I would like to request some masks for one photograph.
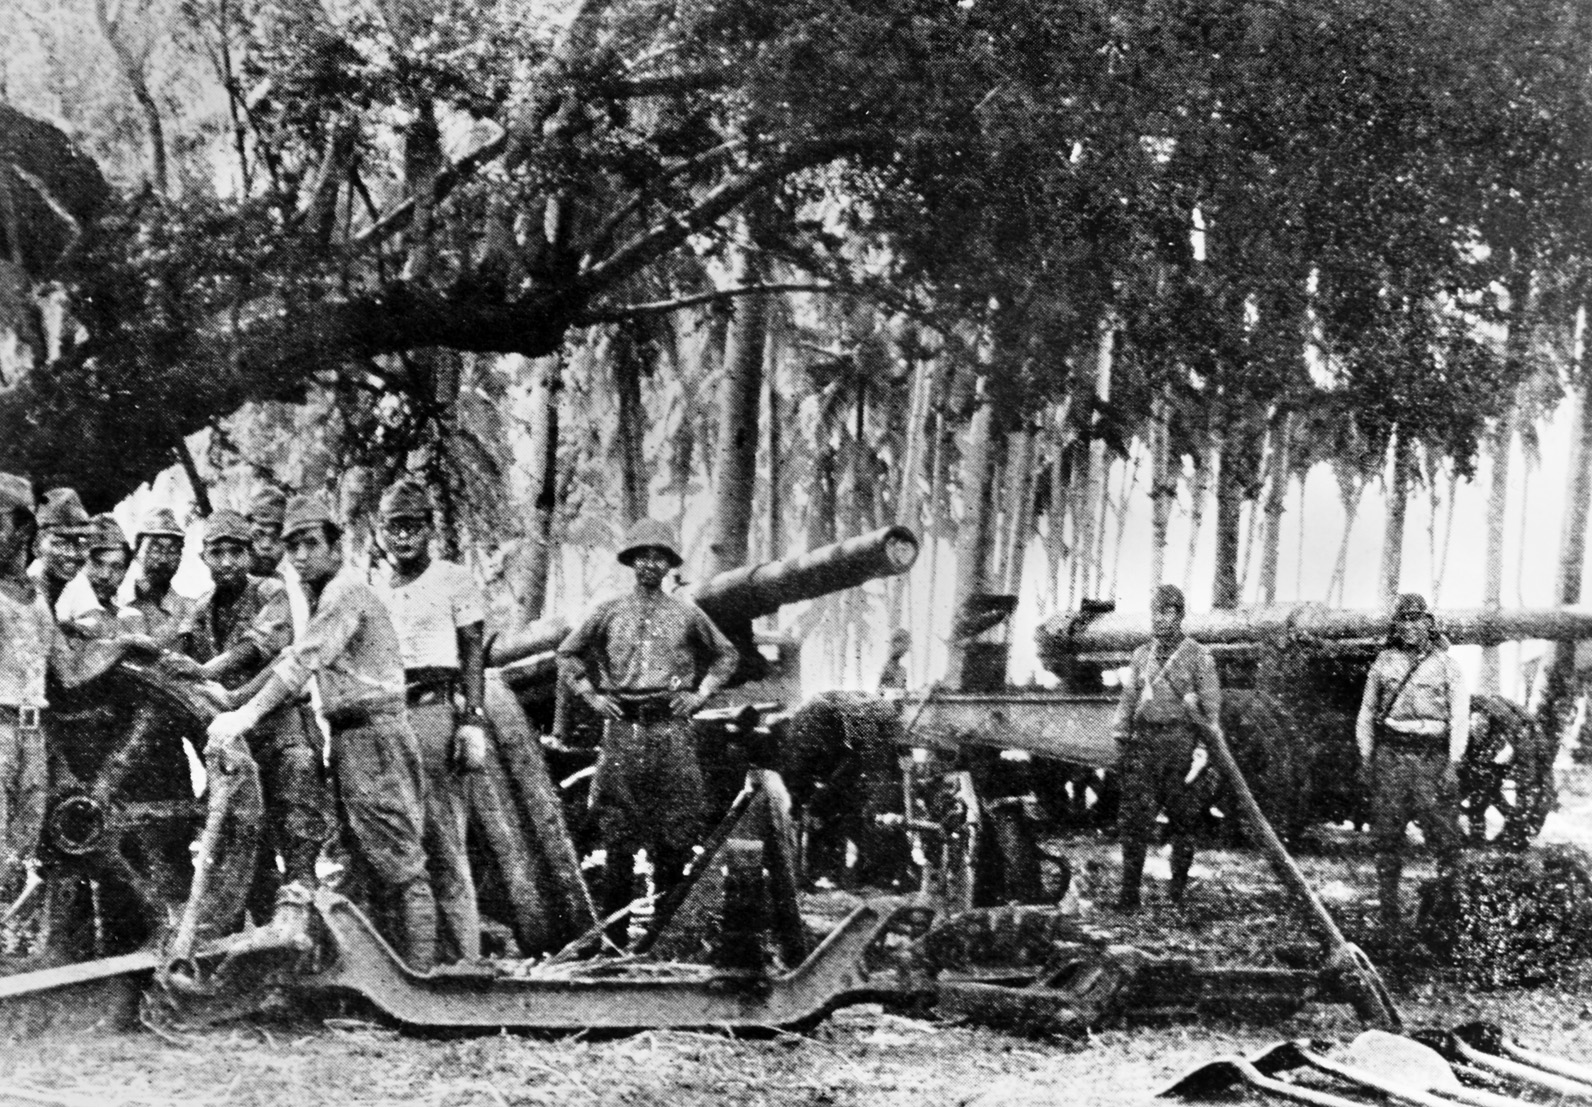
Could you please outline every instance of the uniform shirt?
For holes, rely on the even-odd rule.
[[[600,690],[615,692],[640,692],[696,688],[698,668],[706,669],[705,679],[711,679],[715,687],[722,687],[735,671],[739,652],[695,603],[662,593],[638,588],[629,594],[601,603],[557,649],[560,665],[570,682],[581,676],[591,677]]]
[[[292,641],[292,624],[286,587],[279,578],[250,576],[236,601],[224,613],[216,606],[216,594],[213,590],[198,601],[189,631],[184,635],[183,650],[195,660],[203,664],[246,643],[254,648],[254,657],[249,663],[234,668],[224,680],[229,688],[241,687],[279,655]]]
[[[404,666],[408,668],[460,668],[457,629],[485,621],[485,606],[480,591],[468,570],[453,562],[433,559],[422,573],[407,583],[397,583],[395,569],[376,585],[377,593],[386,603],[399,636]]]
[[[1468,741],[1470,697],[1461,672],[1445,650],[1436,647],[1418,660],[1404,649],[1385,649],[1377,656],[1369,671],[1356,726],[1357,740],[1362,750],[1371,749],[1375,724],[1385,713],[1387,727],[1411,735],[1448,736],[1451,761],[1462,759]],[[1403,683],[1395,700],[1386,702]],[[1406,683],[1412,664],[1418,666]]]
[[[135,597],[126,607],[141,614],[144,621],[144,632],[162,646],[169,646],[190,631],[197,603],[169,588],[157,600],[141,582],[135,589]]]
[[[1213,656],[1208,648],[1185,636],[1168,655],[1162,655],[1155,641],[1139,647],[1132,656],[1122,689],[1113,729],[1114,736],[1119,743],[1127,739],[1135,723],[1162,725],[1189,722],[1183,696],[1191,692],[1198,696],[1201,714],[1212,723],[1220,719],[1220,688]]]
[[[317,678],[322,711],[329,716],[352,707],[403,706],[405,690],[402,658],[397,635],[387,610],[368,583],[354,570],[345,564],[310,604],[310,617],[303,634],[283,652],[272,672],[292,690],[299,691],[312,675]]]
[[[52,657],[63,654],[68,648],[42,591],[36,591],[32,599],[25,601],[18,598],[6,587],[0,586],[0,647],[0,705],[41,708],[46,706],[46,676]]]

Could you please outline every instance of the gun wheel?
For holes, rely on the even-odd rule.
[[[214,710],[192,689],[147,666],[127,662],[61,701],[47,722],[46,739],[50,782],[39,847],[43,883],[9,922],[8,942],[27,968],[129,952],[156,940],[181,911],[193,880],[192,844],[206,817],[206,800],[195,796],[189,760],[203,750],[205,727]],[[253,835],[236,847],[242,862],[252,868],[256,843]]]
[[[1558,744],[1520,705],[1497,695],[1480,695],[1472,698],[1472,729],[1466,759],[1461,772],[1461,797],[1471,842],[1478,844],[1491,840],[1512,848],[1524,848],[1540,831],[1549,812],[1556,806],[1557,795],[1553,769]]]

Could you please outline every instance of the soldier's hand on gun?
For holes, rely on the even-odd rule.
[[[670,700],[671,711],[677,718],[689,718],[701,709],[707,698],[698,692],[684,690],[674,694]]]
[[[455,768],[461,772],[473,772],[481,770],[486,763],[487,749],[487,738],[485,729],[480,723],[466,722],[457,726],[454,733],[453,757]]]
[[[596,691],[587,700],[590,706],[600,715],[611,720],[620,721],[624,720],[624,712],[617,700],[610,696]]]
[[[198,662],[183,654],[168,651],[162,654],[159,663],[161,669],[176,678],[188,680],[199,680],[204,678],[204,670]]]

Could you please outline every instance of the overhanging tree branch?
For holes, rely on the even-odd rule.
[[[796,282],[777,282],[714,290],[673,299],[585,311],[576,318],[575,325],[581,326],[615,322],[671,312],[745,296],[793,292],[848,294],[862,294],[860,290],[833,285]]]

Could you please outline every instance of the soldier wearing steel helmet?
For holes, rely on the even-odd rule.
[[[558,648],[561,677],[605,719],[605,731],[591,801],[607,856],[600,906],[606,918],[630,903],[636,850],[646,848],[659,896],[678,882],[699,836],[704,815],[703,785],[690,718],[731,677],[739,660],[735,647],[695,604],[662,591],[665,575],[682,563],[670,527],[650,518],[632,525],[617,559],[635,573],[635,589],[599,605]],[[609,936],[624,946],[625,925],[616,923]]]
[[[1376,847],[1382,937],[1391,949],[1403,940],[1400,892],[1407,824],[1416,821],[1443,869],[1457,864],[1462,843],[1458,820],[1459,770],[1468,746],[1470,695],[1457,664],[1450,658],[1424,598],[1416,593],[1399,596],[1393,611],[1388,642],[1370,667],[1355,730],[1362,772],[1372,796],[1372,835]]]

